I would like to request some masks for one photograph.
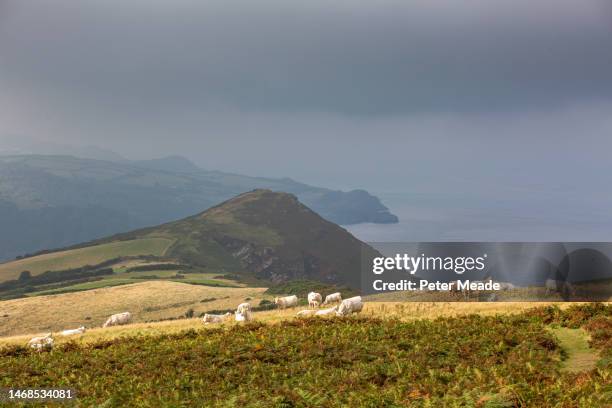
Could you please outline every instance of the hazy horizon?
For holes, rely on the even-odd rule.
[[[370,4],[349,2],[213,1],[95,1],[89,2],[0,0],[0,151],[58,146],[80,149],[93,145],[135,160],[181,154],[203,168],[263,177],[289,177],[306,183],[343,190],[363,188],[373,192],[440,196],[446,213],[452,213],[455,203],[466,197],[501,215],[505,210],[535,218],[546,205],[557,218],[589,215],[589,222],[607,222],[607,209],[612,205],[610,152],[612,143],[612,6],[605,0],[474,1],[469,3],[389,0]]]

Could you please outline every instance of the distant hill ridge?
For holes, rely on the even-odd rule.
[[[279,282],[301,279],[307,279],[336,284],[340,283],[355,287],[359,286],[361,256],[377,254],[375,250],[358,240],[341,227],[324,219],[300,202],[295,195],[263,189],[259,189],[237,196],[196,215],[180,220],[115,236],[94,242],[100,244],[121,240],[160,238],[175,239],[164,255],[184,263],[231,272],[240,272],[252,274],[258,278]]]
[[[110,161],[78,158],[70,156],[30,155],[6,155],[0,157],[0,261],[43,250],[63,247],[118,233],[182,218],[249,190],[263,188],[295,194],[300,200],[327,220],[344,225],[363,222],[386,223],[397,222],[397,218],[375,197],[363,190],[344,192],[315,187],[287,179],[258,178],[201,169],[183,157],[178,156],[142,161]]]

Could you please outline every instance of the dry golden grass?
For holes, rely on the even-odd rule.
[[[141,321],[155,318],[155,313],[145,312],[142,304],[131,303],[131,308],[126,306],[125,296],[131,296],[135,291],[144,302],[148,301],[143,297],[142,291],[152,292],[151,297],[161,296],[167,299],[166,308],[156,316],[176,316],[190,306],[173,307],[171,302],[176,302],[177,296],[191,297],[191,306],[198,312],[197,306],[203,310],[233,308],[247,297],[252,297],[251,304],[257,305],[260,299],[268,297],[263,295],[264,288],[222,288],[190,287],[194,289],[205,289],[205,292],[185,292],[190,285],[166,282],[149,282],[124,287],[100,289],[118,297],[107,304],[105,313],[100,313],[96,324],[85,322],[87,327],[98,326],[90,329],[83,335],[66,338],[56,337],[56,342],[60,343],[69,341],[84,342],[94,342],[124,336],[152,335],[174,333],[189,329],[197,329],[217,327],[229,327],[237,323],[231,319],[228,323],[204,325],[200,318],[145,323]],[[555,304],[562,308],[568,307],[572,303],[540,302],[493,302],[487,303],[463,302],[366,302],[361,315],[368,316],[390,318],[398,318],[402,320],[431,319],[439,317],[464,315],[474,313],[484,315],[507,314],[519,313],[530,308]],[[0,338],[0,344],[25,344],[32,336],[45,332],[76,327],[83,324],[83,320],[73,319],[62,319],[63,323],[44,329],[39,325],[37,330],[22,329],[5,333],[28,333]],[[305,307],[297,307],[284,310],[273,310],[253,313],[255,320],[273,324],[289,319],[295,318],[296,313]],[[129,325],[105,328],[100,327],[104,318],[110,314],[122,310],[130,310],[135,314],[137,322]],[[226,296],[230,293],[230,298],[203,304],[198,301],[203,297],[211,297],[216,294]],[[83,309],[92,311],[99,300],[100,296],[92,296],[91,291],[78,294],[85,296],[89,293],[92,298],[90,306]],[[53,312],[38,320],[42,322],[52,318]],[[0,311],[6,306],[3,301],[0,305]],[[116,293],[120,289],[126,293]]]
[[[200,313],[209,310],[234,308],[246,298],[252,298],[251,302],[255,305],[262,299],[265,288],[235,288],[213,287],[165,281],[150,281],[140,283],[62,294],[10,300],[0,302],[0,336],[8,336],[20,334],[54,331],[58,331],[83,325],[87,327],[100,327],[109,315],[130,310],[136,323],[181,316],[190,308],[194,309],[196,316]],[[202,299],[216,298],[216,300],[202,303]]]
[[[133,323],[128,325],[109,327],[108,328],[96,327],[89,329],[82,335],[63,337],[55,336],[55,340],[56,344],[72,341],[79,343],[84,343],[95,342],[103,340],[110,340],[118,337],[127,336],[154,335],[175,333],[192,328],[200,328],[204,326],[200,318],[185,319],[147,323]],[[0,338],[0,345],[15,344],[25,345],[33,336],[44,332],[38,332],[33,334],[24,334]]]
[[[450,317],[469,314],[491,315],[500,314],[511,314],[518,313],[535,307],[555,304],[562,308],[567,307],[573,303],[555,302],[378,302],[368,302],[364,297],[365,303],[361,315],[371,317],[396,318],[403,320],[426,319],[434,319],[438,317]],[[273,322],[293,317],[300,310],[306,309],[304,307],[282,310],[274,310],[256,313],[255,317],[259,320],[266,322]]]

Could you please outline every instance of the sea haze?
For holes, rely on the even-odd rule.
[[[603,202],[584,198],[576,198],[582,205],[576,206],[572,199],[549,194],[546,198],[539,196],[507,198],[503,200],[491,199],[481,196],[463,196],[439,193],[375,193],[390,210],[399,217],[399,224],[379,224],[365,223],[344,227],[359,239],[368,242],[434,242],[457,241],[494,242],[523,242],[612,241],[612,216],[607,212]]]

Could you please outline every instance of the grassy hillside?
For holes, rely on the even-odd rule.
[[[188,309],[193,309],[196,315],[209,310],[233,308],[249,296],[256,305],[264,296],[265,288],[241,288],[215,287],[163,281],[150,281],[78,292],[47,296],[38,296],[4,301],[0,302],[0,336],[4,336],[43,331],[58,331],[68,327],[84,325],[88,327],[100,326],[110,314],[128,311],[133,313],[135,322],[173,318],[183,315]]]
[[[236,197],[201,213],[181,220],[114,236],[82,245],[87,246],[106,244],[113,242],[158,238],[172,239],[174,243],[166,251],[165,256],[182,263],[221,273],[245,273],[266,280],[278,282],[294,279],[311,279],[330,283],[351,284],[356,287],[359,283],[360,262],[364,253],[372,255],[376,253],[372,248],[359,241],[342,228],[324,219],[302,204],[291,194],[273,192],[269,190],[255,190]]]
[[[176,282],[186,284],[200,285],[216,287],[237,287],[246,286],[226,279],[219,279],[217,275],[209,273],[192,273],[184,274],[177,270],[165,270],[142,273],[143,272],[126,272],[104,276],[92,281],[71,284],[61,285],[61,287],[45,289],[27,293],[29,297],[36,296],[67,293],[110,287],[148,281],[165,281]]]
[[[82,294],[71,293],[50,297],[41,297],[0,302],[0,321],[11,325],[5,334],[0,334],[0,344],[25,344],[32,336],[48,331],[53,327],[57,330],[84,325],[89,329],[84,335],[75,339],[80,342],[88,343],[104,340],[109,340],[128,335],[152,335],[176,333],[186,329],[197,329],[203,327],[200,318],[188,318],[154,321],[160,319],[166,319],[180,316],[189,308],[193,308],[195,317],[210,310],[233,309],[246,299],[244,291],[228,291],[223,288],[204,287],[204,292],[197,291],[194,302],[177,299],[161,299],[157,305],[148,306],[146,311],[139,306],[135,306],[139,313],[145,313],[145,319],[135,315],[136,323],[119,327],[101,329],[101,323],[104,319],[93,321],[85,318],[90,317],[88,313],[81,313],[81,301],[86,300],[85,308],[96,302],[104,302],[116,294],[139,292],[152,287],[140,283],[144,286],[125,287],[119,292],[114,288],[89,292],[87,297]],[[376,318],[390,318],[406,321],[464,316],[474,314],[483,316],[506,315],[521,313],[536,307],[553,306],[563,310],[571,305],[567,303],[543,302],[491,302],[473,303],[441,302],[413,302],[407,303],[370,301],[368,299],[360,316]],[[267,310],[254,312],[255,319],[260,322],[275,324],[295,318],[296,312],[307,306],[299,306],[296,308]],[[49,326],[48,315],[34,316],[22,320],[19,316],[25,316],[29,310],[42,310],[46,304],[64,314],[57,316],[53,326]],[[253,305],[258,305],[260,299],[272,300],[274,295],[258,291],[249,301]],[[189,290],[186,286],[178,286],[166,293],[183,295]],[[165,283],[156,282],[154,292],[160,294],[160,290],[168,287]],[[59,343],[75,340],[59,338]],[[129,303],[124,305],[129,308],[134,305]],[[200,293],[204,298],[198,300]],[[12,314],[3,312],[10,310]]]
[[[324,219],[301,203],[291,194],[273,192],[269,190],[256,190],[238,196],[199,214],[181,220],[117,235],[54,252],[29,257],[0,265],[0,282],[17,278],[25,269],[36,275],[48,271],[58,272],[86,265],[94,266],[111,259],[142,256],[142,263],[151,262],[145,255],[163,256],[158,262],[175,262],[190,269],[207,273],[242,275],[246,280],[255,278],[268,282],[282,282],[297,279],[304,279],[358,287],[360,264],[363,254],[375,255],[375,251],[355,238],[344,229]],[[54,274],[45,283],[54,284],[49,288],[32,281],[33,288],[25,280],[18,289],[5,293],[8,298],[57,289],[58,281]],[[99,277],[80,277],[83,281],[76,282],[98,287],[92,280],[104,280],[99,284],[119,284],[118,279],[131,279],[127,276]],[[126,272],[117,265],[103,265],[113,267],[115,273]],[[199,283],[193,274],[184,280]]]
[[[324,219],[301,203],[293,195],[265,190],[256,190],[238,196],[195,216],[159,226],[116,236],[110,239],[117,240],[151,237],[173,237],[175,241],[166,254],[184,263],[233,272],[246,271],[260,278],[278,282],[296,279],[311,279],[331,283],[339,283],[359,287],[361,256],[373,256],[377,253],[370,247],[356,239],[344,229]]]
[[[163,256],[174,240],[160,237],[111,242],[100,245],[49,253],[0,264],[0,282],[17,278],[22,271],[28,270],[34,275],[47,271],[58,271],[88,265],[95,265],[107,260],[121,256],[129,256],[148,255]]]
[[[34,353],[17,345],[0,350],[1,386],[21,387],[62,386],[78,389],[80,405],[141,406],[348,407],[400,406],[421,407],[463,406],[470,407],[605,407],[612,402],[610,367],[610,338],[612,306],[584,305],[565,309],[537,309],[514,315],[484,317],[476,315],[404,322],[396,319],[357,318],[339,319],[300,319],[274,324],[257,323],[152,336],[123,337],[91,343],[65,343],[49,353]],[[581,326],[593,336],[592,345],[602,351],[604,358],[594,370],[573,372],[562,369],[569,352],[548,328],[551,323],[568,327]]]

